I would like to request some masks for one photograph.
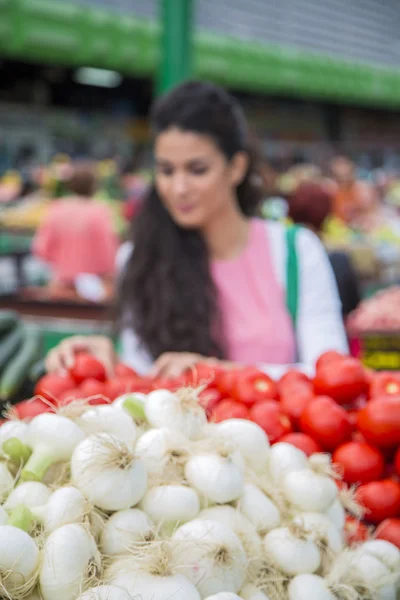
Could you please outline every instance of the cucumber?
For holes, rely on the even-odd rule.
[[[0,398],[4,401],[9,401],[14,397],[23,386],[28,374],[29,370],[38,357],[41,347],[41,334],[38,328],[31,326],[23,326],[23,342],[20,350],[6,366],[0,380]]]
[[[0,336],[7,333],[11,330],[17,326],[19,320],[18,313],[14,311],[10,310],[0,310]]]
[[[19,323],[13,330],[0,340],[0,371],[4,369],[6,365],[17,351],[21,345],[24,337],[23,332],[23,326]]]
[[[40,378],[46,374],[45,359],[46,358],[41,358],[33,364],[29,372],[29,378],[31,382],[36,383]]]

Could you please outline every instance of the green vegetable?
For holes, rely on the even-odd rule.
[[[22,343],[24,335],[23,332],[23,325],[17,325],[14,329],[1,340],[0,347],[0,371],[4,369],[7,364],[12,358],[20,347]]]
[[[41,341],[41,334],[38,328],[31,326],[25,326],[22,331],[23,343],[21,349],[7,365],[0,380],[0,397],[4,402],[12,399],[22,387],[29,371],[32,365],[36,360],[40,351]]]
[[[18,315],[15,311],[9,310],[2,310],[0,313],[0,336],[9,332],[14,328],[15,328],[18,323],[19,319]]]

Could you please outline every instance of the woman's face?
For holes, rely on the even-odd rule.
[[[246,157],[241,153],[236,156],[229,162],[213,141],[207,136],[191,132],[182,131],[176,128],[171,128],[157,136],[155,144],[156,176],[156,187],[161,200],[175,222],[181,227],[191,229],[202,229],[217,215],[222,214],[236,203],[234,190],[243,178],[247,167]]]

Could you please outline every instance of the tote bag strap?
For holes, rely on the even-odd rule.
[[[298,310],[299,288],[299,272],[296,242],[297,235],[299,228],[298,226],[289,226],[286,231],[287,260],[286,265],[286,299],[287,309],[292,319],[294,329],[296,329]]]

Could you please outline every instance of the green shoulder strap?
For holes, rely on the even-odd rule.
[[[287,308],[291,316],[294,327],[296,329],[298,308],[299,282],[298,257],[297,258],[296,239],[298,230],[298,226],[289,226],[286,231],[287,258],[286,271],[286,298]]]

